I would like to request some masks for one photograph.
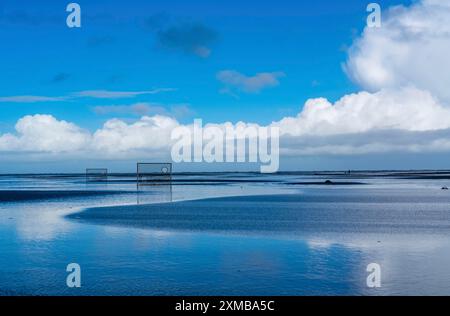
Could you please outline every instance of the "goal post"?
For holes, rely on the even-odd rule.
[[[167,183],[171,183],[172,179],[172,163],[137,163],[137,184],[152,184]]]
[[[89,181],[95,181],[102,180],[106,180],[108,176],[108,169],[104,168],[87,168],[86,171],[86,179]]]

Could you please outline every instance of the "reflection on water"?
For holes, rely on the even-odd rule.
[[[187,182],[170,186],[150,186],[136,190],[136,183],[111,180],[108,184],[95,183],[89,184],[89,190],[117,191],[117,194],[65,197],[55,195],[32,201],[0,202],[0,295],[207,295],[312,295],[316,294],[333,295],[450,294],[450,232],[446,227],[449,194],[440,190],[446,181],[407,179],[365,178],[360,180],[369,185],[341,188],[293,186],[284,183],[311,180],[311,175],[273,176],[273,182],[221,183],[216,182],[187,184],[193,177],[182,175]],[[321,213],[320,219],[332,226],[351,219],[351,213],[343,214],[341,219],[329,216],[342,204],[353,212],[361,212],[359,218],[376,221],[376,214],[386,214],[380,226],[391,220],[393,229],[339,231],[339,227],[284,234],[267,234],[263,232],[207,232],[200,230],[186,231],[91,224],[68,220],[63,217],[89,207],[155,203],[224,196],[277,194],[290,193],[304,196],[301,209]],[[30,178],[17,179],[2,177],[0,181],[0,189],[8,190],[55,189],[86,190],[87,184],[76,177],[38,179]],[[79,290],[66,288],[66,265],[73,262],[79,263],[82,269],[82,286]],[[379,290],[366,288],[367,265],[373,261],[382,266],[382,286]],[[409,215],[412,228],[400,231],[395,230],[399,217],[405,223]],[[235,178],[229,174],[215,176],[220,179],[256,178],[255,176],[238,174]],[[421,225],[438,228],[415,230],[413,226],[420,221]],[[233,211],[242,210],[237,202]],[[357,202],[350,196],[357,196]]]
[[[167,203],[173,201],[172,196],[172,183],[163,184],[165,183],[161,183],[156,185],[147,185],[137,184],[137,205],[143,204],[160,203]]]

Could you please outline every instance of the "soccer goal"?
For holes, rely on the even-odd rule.
[[[172,179],[172,163],[137,163],[137,181],[138,185],[147,184],[151,185],[154,184],[158,184],[171,183]]]
[[[86,180],[89,181],[102,181],[107,180],[108,174],[108,169],[102,168],[89,168],[87,169],[86,170]]]

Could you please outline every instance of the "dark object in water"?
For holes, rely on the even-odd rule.
[[[324,184],[327,185],[331,185],[334,183],[330,180],[326,180]]]
[[[441,190],[449,190],[449,188],[445,186],[441,188],[443,189]]]

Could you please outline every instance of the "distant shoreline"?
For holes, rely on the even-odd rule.
[[[442,169],[416,169],[394,170],[383,170],[327,170],[305,171],[282,171],[270,174],[266,174],[255,171],[215,171],[193,172],[173,172],[172,175],[177,176],[181,176],[186,175],[190,176],[195,175],[228,175],[232,174],[241,175],[264,175],[268,176],[273,175],[310,175],[314,176],[351,175],[379,175],[392,176],[431,175],[450,175],[450,170]],[[40,173],[32,173],[27,172],[23,173],[0,173],[0,177],[7,177],[18,176],[31,177],[36,176],[40,177],[44,176],[55,177],[84,177],[87,175],[83,172],[79,172],[67,173],[69,172],[51,173],[46,172]],[[110,172],[108,176],[127,177],[131,177],[136,176],[136,173],[132,172]]]

